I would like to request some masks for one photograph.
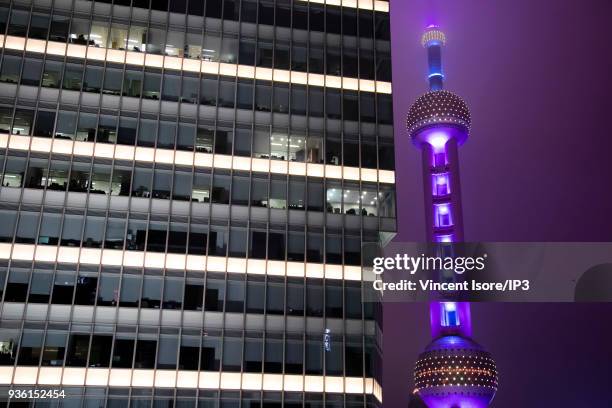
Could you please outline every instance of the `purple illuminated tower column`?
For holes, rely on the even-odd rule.
[[[427,49],[430,91],[419,97],[409,110],[406,125],[414,145],[421,149],[424,183],[427,234],[428,242],[449,243],[463,241],[463,226],[459,174],[458,149],[468,138],[471,119],[467,104],[457,95],[443,89],[443,78],[441,50],[446,41],[444,33],[436,26],[429,26],[422,37],[422,45]],[[466,302],[447,301],[430,303],[430,316],[432,341],[420,356],[415,369],[415,392],[429,408],[487,408],[497,389],[497,371],[495,363],[490,354],[481,346],[471,339],[472,333],[470,304]]]

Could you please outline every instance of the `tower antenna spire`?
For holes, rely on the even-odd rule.
[[[429,25],[426,29],[421,38],[422,45],[427,49],[428,61],[428,79],[431,92],[443,89],[444,74],[442,68],[442,48],[446,42],[446,34],[436,25]]]

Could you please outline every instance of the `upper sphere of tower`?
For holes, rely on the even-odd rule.
[[[406,122],[406,127],[411,137],[424,128],[434,125],[448,125],[458,127],[466,133],[469,133],[471,118],[469,108],[462,98],[452,92],[445,90],[437,90],[428,92],[419,97],[411,106],[408,112]]]
[[[436,42],[441,45],[445,45],[446,41],[446,36],[444,32],[440,30],[438,26],[433,25],[429,26],[423,34],[421,40],[423,47],[429,46],[432,42]]]

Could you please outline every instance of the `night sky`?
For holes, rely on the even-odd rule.
[[[398,241],[422,241],[425,235],[420,156],[408,140],[404,126],[405,115],[415,98],[426,91],[426,54],[419,41],[424,26],[434,23],[441,25],[449,38],[442,54],[447,88],[464,97],[472,111],[471,136],[459,152],[466,241],[612,241],[612,131],[606,128],[612,126],[612,2],[608,0],[567,1],[561,0],[391,0],[398,209]],[[500,369],[500,388],[492,407],[612,407],[612,304],[480,304],[473,307],[474,337],[493,353]],[[429,340],[427,304],[399,305],[385,305],[384,382],[385,407],[406,407],[412,384],[412,370],[418,354]]]

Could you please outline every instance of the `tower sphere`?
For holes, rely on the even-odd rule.
[[[446,90],[429,91],[422,95],[413,103],[408,112],[406,122],[406,127],[410,137],[414,137],[426,128],[434,127],[444,127],[446,126],[457,129],[467,137],[471,122],[470,110],[464,100],[454,93]]]
[[[435,43],[439,45],[445,45],[446,41],[446,36],[444,32],[440,30],[438,26],[432,25],[426,28],[426,30],[423,34],[421,38],[421,43],[423,47],[427,47],[432,44]]]
[[[416,392],[429,408],[465,407],[481,408],[488,407],[497,390],[498,376],[496,365],[490,354],[481,346],[472,340],[461,336],[444,336],[431,342],[419,357],[415,369],[415,382]]]

